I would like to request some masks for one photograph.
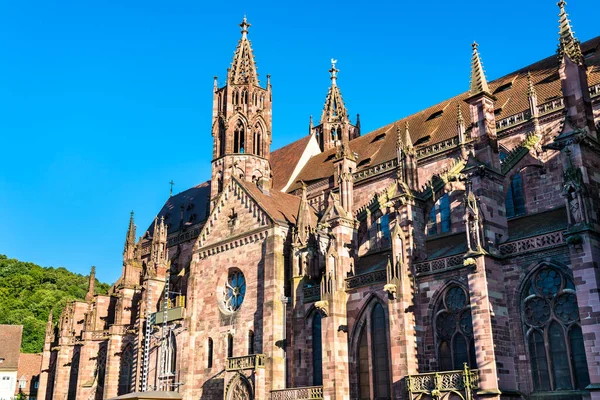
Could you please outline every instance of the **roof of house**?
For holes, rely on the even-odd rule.
[[[42,354],[31,354],[21,353],[19,357],[19,361],[17,377],[18,380],[25,379],[27,382],[26,390],[33,387],[31,383],[34,377],[39,377],[41,370]],[[16,391],[18,392],[19,388],[17,387]]]
[[[358,155],[358,171],[390,160],[396,157],[396,145],[397,129],[404,133],[406,121],[408,123],[410,136],[416,148],[431,145],[457,136],[457,106],[465,118],[469,115],[469,106],[465,101],[470,95],[468,91],[414,114],[384,126],[349,142],[350,149]],[[529,109],[527,73],[530,71],[538,99],[538,105],[562,96],[558,68],[558,57],[554,55],[488,83],[490,91],[497,99],[495,103],[496,121],[519,113]],[[297,189],[301,180],[307,183],[318,181],[330,177],[333,173],[333,165],[336,149],[334,148],[313,157],[305,166],[289,189],[291,191]],[[588,67],[588,84],[592,86],[600,83],[600,51],[596,51],[600,45],[600,36],[581,44],[582,53],[590,56],[585,60]]]
[[[0,359],[2,360],[0,363],[0,370],[11,370],[18,371],[20,350],[22,337],[23,325],[0,325]]]

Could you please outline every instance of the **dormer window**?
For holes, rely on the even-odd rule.
[[[382,140],[387,136],[385,135],[387,134],[383,133],[378,135],[370,142],[372,143]]]
[[[371,158],[367,158],[359,162],[359,165],[358,163],[357,168],[360,168],[369,165],[371,161]]]
[[[500,93],[508,90],[512,88],[513,84],[512,80],[511,82],[505,84],[498,87],[493,93],[494,94]]]
[[[444,112],[444,110],[440,110],[431,114],[427,119],[427,121],[432,120],[438,118],[442,116]]]

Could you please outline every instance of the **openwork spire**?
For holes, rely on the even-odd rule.
[[[565,8],[567,3],[563,0],[556,4],[558,5],[560,10],[559,15],[559,46],[558,50],[559,58],[561,59],[566,56],[575,63],[580,64],[583,59],[579,42],[575,37],[568,18]]]
[[[472,96],[481,93],[489,93],[489,89],[480,57],[478,51],[478,45],[475,41],[472,45],[473,53],[471,63],[471,80],[470,93]]]
[[[241,24],[240,24],[242,36],[238,43],[237,47],[235,51],[233,60],[229,76],[230,83],[237,84],[244,84],[259,85],[257,70],[250,42],[247,37],[248,29],[251,25],[247,21],[245,15]]]
[[[135,251],[136,227],[134,221],[134,212],[131,210],[129,224],[126,236],[126,240],[125,242],[123,255],[124,257],[124,261],[128,260],[133,259]]]
[[[347,121],[347,111],[344,104],[339,87],[337,87],[337,74],[339,71],[336,67],[337,60],[331,58],[332,67],[329,71],[331,76],[332,83],[327,95],[320,123],[341,121],[342,122]]]

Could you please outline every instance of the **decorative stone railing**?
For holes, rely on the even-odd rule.
[[[310,387],[291,388],[271,391],[271,400],[319,400],[323,399],[323,390],[322,386],[314,386]]]
[[[419,159],[434,155],[445,151],[449,149],[454,148],[459,145],[458,136],[454,138],[448,139],[428,146],[417,149],[417,158]]]
[[[360,181],[380,174],[394,169],[397,165],[397,161],[395,158],[385,162],[360,171],[353,174],[354,181]]]
[[[346,278],[346,289],[348,290],[353,289],[358,287],[367,286],[376,283],[386,282],[387,279],[386,270],[379,270]]]
[[[238,357],[231,357],[227,359],[227,366],[226,370],[229,371],[245,370],[250,369],[264,368],[265,364],[266,356],[263,354],[255,354],[246,356]]]
[[[589,88],[590,92],[590,95],[592,98],[600,95],[600,84],[599,84],[592,86]]]
[[[415,264],[414,266],[415,274],[418,276],[441,272],[447,270],[452,269],[459,266],[463,266],[464,256],[462,254],[452,256]]]
[[[531,110],[525,110],[525,111],[512,115],[497,121],[496,124],[496,129],[499,131],[506,129],[526,121],[531,118]]]
[[[561,97],[542,104],[538,106],[538,110],[540,115],[543,115],[554,111],[560,109],[564,107],[564,101],[562,97]]]
[[[93,331],[91,337],[92,340],[103,340],[109,337],[110,335],[109,331],[107,330],[103,330],[101,331]]]
[[[498,247],[502,255],[512,255],[540,249],[544,249],[561,245],[565,243],[564,235],[562,231],[558,231],[527,238],[502,244]]]
[[[303,289],[303,295],[304,303],[308,303],[320,300],[320,285],[316,285],[312,286],[305,286]]]
[[[434,398],[442,398],[446,394],[453,393],[467,400],[473,399],[473,390],[479,388],[479,377],[478,370],[471,370],[465,365],[463,370],[428,373],[407,376],[407,389],[410,399],[416,399],[424,396],[430,396]]]

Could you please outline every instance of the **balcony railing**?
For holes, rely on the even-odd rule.
[[[473,390],[479,388],[479,377],[478,370],[467,368],[466,362],[463,370],[450,371],[427,373],[407,376],[407,387],[410,399],[416,399],[426,395],[435,398],[440,398],[446,393],[452,393],[459,394],[465,400],[473,400]]]
[[[309,387],[291,388],[271,391],[271,400],[319,400],[323,399],[323,386],[313,386]]]
[[[245,370],[250,369],[264,368],[265,364],[266,356],[263,354],[254,354],[246,356],[238,357],[232,357],[228,358],[227,362],[227,366],[226,370],[229,371]]]

